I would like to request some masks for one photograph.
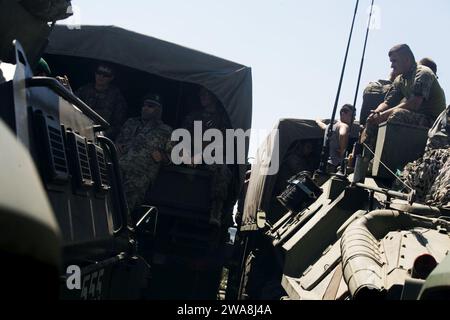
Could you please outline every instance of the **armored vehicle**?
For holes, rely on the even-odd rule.
[[[315,300],[352,299],[394,299],[443,298],[448,297],[448,285],[441,275],[448,271],[446,264],[450,248],[448,195],[440,194],[440,198],[433,197],[438,190],[431,188],[430,201],[425,202],[413,187],[405,184],[393,172],[400,172],[406,164],[422,157],[428,137],[428,129],[411,125],[387,122],[380,125],[373,163],[370,167],[358,158],[354,173],[344,172],[329,175],[317,171],[314,178],[302,171],[307,169],[304,165],[305,161],[299,161],[295,172],[288,168],[289,158],[288,146],[297,140],[307,142],[317,130],[311,122],[302,120],[281,120],[278,125],[280,141],[280,169],[276,175],[268,175],[264,165],[279,156],[272,153],[271,143],[265,142],[257,153],[262,155],[253,166],[246,196],[240,233],[242,249],[239,275],[234,278],[239,280],[238,299],[311,299]],[[449,107],[436,122],[434,133],[438,132],[440,138],[448,139],[449,130],[448,125]],[[448,185],[447,164],[436,168],[436,180]],[[290,130],[294,136],[282,132],[287,126],[286,122],[299,127]],[[432,293],[424,294],[430,283],[434,283]],[[277,179],[282,179],[283,187],[277,188]],[[283,170],[288,170],[290,174],[284,175]],[[434,159],[427,159],[430,165]],[[297,157],[302,157],[298,150]]]
[[[438,118],[431,129],[389,119],[379,125],[375,147],[356,142],[350,157],[343,161],[337,173],[330,173],[327,167],[332,127],[327,127],[319,158],[308,148],[318,131],[313,122],[302,120],[282,120],[259,148],[246,190],[239,235],[240,250],[232,278],[233,298],[246,299],[311,299],[315,300],[356,299],[407,299],[448,297],[448,283],[443,277],[448,271],[450,195],[449,190],[450,147],[449,106]],[[356,2],[343,65],[330,123],[335,120],[359,3]],[[370,104],[384,100],[385,83],[380,83],[377,90],[364,91],[368,95],[363,104],[361,119],[365,120],[366,111],[378,107]],[[372,0],[353,106],[357,106],[357,99],[374,4]],[[359,127],[354,125],[351,129],[353,138],[358,135]],[[274,163],[280,165],[278,171],[272,167]]]
[[[295,174],[304,171],[313,172],[319,165],[321,147],[323,143],[324,133],[313,120],[289,119],[281,119],[258,149],[255,163],[252,164],[251,173],[243,203],[239,229],[236,246],[241,246],[241,256],[235,257],[236,273],[230,277],[235,278],[235,282],[229,283],[229,288],[241,288],[228,296],[229,299],[245,298],[258,299],[276,299],[285,294],[281,286],[280,279],[282,272],[278,254],[268,238],[259,230],[273,225],[286,214],[286,209],[276,198],[287,188],[287,181]],[[357,137],[358,124],[352,127],[350,142],[354,142]],[[276,164],[279,169],[269,173],[268,164]],[[259,221],[262,225],[258,226],[258,219],[264,222]]]

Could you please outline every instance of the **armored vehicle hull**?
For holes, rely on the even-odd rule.
[[[352,174],[341,173],[329,175],[316,171],[315,180],[320,193],[310,183],[295,181],[298,192],[290,193],[291,197],[301,199],[301,194],[307,189],[312,199],[297,207],[279,204],[284,210],[284,214],[279,215],[267,199],[278,201],[268,186],[275,177],[266,175],[262,171],[253,170],[247,192],[242,226],[240,235],[244,243],[241,259],[241,274],[235,279],[240,279],[239,299],[279,298],[309,300],[358,299],[417,299],[425,281],[435,267],[445,260],[450,249],[449,234],[449,204],[425,204],[415,197],[415,191],[411,186],[401,185],[408,193],[398,189],[398,178],[389,173],[422,156],[427,138],[427,129],[407,125],[387,123],[380,125],[373,166],[366,177],[367,166],[357,166]],[[395,138],[404,142],[394,153],[391,148]],[[433,297],[445,296],[446,286],[444,282],[441,292]],[[260,160],[253,168],[264,162]],[[290,204],[296,203],[290,198]],[[262,217],[263,223],[257,222]],[[298,171],[305,170],[299,166]]]

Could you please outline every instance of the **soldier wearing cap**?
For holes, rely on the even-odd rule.
[[[170,139],[172,128],[162,122],[161,118],[162,114],[163,106],[161,97],[157,94],[147,94],[142,101],[141,117],[129,118],[125,123],[116,141],[116,143],[119,153],[119,162],[122,172],[125,192],[129,208],[132,210],[142,204],[147,190],[153,183],[158,173],[161,164],[169,162],[169,158],[171,143]]]
[[[104,134],[114,141],[120,131],[120,129],[126,118],[127,106],[126,102],[122,94],[118,88],[112,84],[115,77],[115,73],[114,69],[111,65],[104,63],[100,63],[97,67],[95,73],[95,82],[83,86],[74,93],[89,106],[107,121],[109,122],[111,126]]]
[[[327,164],[327,171],[332,172],[336,172],[337,168],[341,164],[343,160],[347,149],[350,131],[350,126],[355,116],[355,109],[353,105],[350,104],[346,104],[341,107],[340,112],[340,119],[334,123],[332,129],[332,133],[329,146],[329,158]],[[327,133],[329,125],[327,125],[319,119],[316,121],[317,125]],[[324,139],[328,138],[325,135]]]

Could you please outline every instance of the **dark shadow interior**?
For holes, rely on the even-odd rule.
[[[114,69],[116,75],[112,83],[120,89],[128,105],[128,117],[135,117],[140,115],[141,107],[141,100],[145,94],[150,92],[161,94],[163,101],[163,121],[174,129],[178,128],[182,125],[184,117],[195,109],[200,107],[199,93],[200,85],[168,79],[163,77],[117,64],[109,63]],[[79,88],[84,85],[95,81],[95,72],[96,68],[101,61],[100,60],[62,55],[52,55],[48,54],[43,57],[47,62],[52,72],[52,76],[62,76],[67,75],[74,93]],[[237,192],[236,181],[237,183],[238,170],[237,165],[228,165],[234,178],[231,184],[233,191],[229,193],[228,199],[226,207],[231,207]],[[229,117],[226,121],[231,129]],[[161,170],[166,172],[166,167]]]
[[[302,171],[308,171],[312,172],[319,166],[320,158],[322,139],[300,139],[291,143],[288,150],[281,160],[280,167],[273,190],[272,190],[270,206],[270,216],[269,218],[272,223],[276,222],[288,210],[275,198],[284,191],[287,186],[287,180],[294,175]],[[302,149],[305,144],[309,144],[310,148],[307,156],[302,155]]]
[[[128,105],[128,117],[140,116],[141,100],[146,93],[158,93],[162,96],[164,105],[163,118],[164,122],[174,128],[180,127],[183,119],[188,113],[200,106],[198,95],[199,85],[169,79],[131,68],[116,64],[110,63],[115,69],[115,78],[112,83],[120,89]],[[69,56],[53,55],[46,54],[44,57],[49,65],[52,72],[52,76],[61,76],[66,75],[69,79],[72,89],[75,91],[82,86],[95,81],[95,69],[100,61],[99,60]]]

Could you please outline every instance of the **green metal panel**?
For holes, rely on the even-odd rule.
[[[402,170],[407,163],[416,160],[422,156],[426,145],[428,128],[415,126],[404,124],[384,122],[379,128],[373,165],[372,174],[374,177],[394,179],[393,175],[380,163],[384,163],[394,173],[398,170]]]

